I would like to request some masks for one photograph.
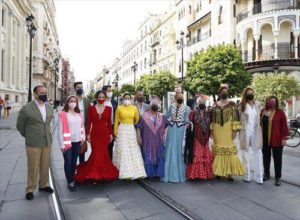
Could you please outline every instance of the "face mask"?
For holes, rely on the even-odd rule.
[[[227,93],[223,93],[220,95],[223,100],[224,98],[224,100],[228,98],[228,94]]]
[[[179,104],[182,104],[183,102],[183,98],[182,100],[181,98],[177,100],[178,105]]]
[[[246,99],[250,101],[254,99],[254,95],[252,94],[247,94],[246,97]]]
[[[268,101],[267,103],[267,107],[270,109],[274,109],[276,105],[276,102],[272,101]]]
[[[39,95],[39,100],[41,100],[43,102],[47,102],[47,95]]]
[[[152,111],[157,112],[159,108],[157,104],[152,104],[151,109]]]
[[[97,100],[99,104],[103,104],[105,101],[105,99],[97,99]]]
[[[202,103],[200,103],[199,106],[200,110],[204,110],[206,107],[206,105]]]
[[[76,92],[77,95],[80,96],[83,94],[83,89],[81,88],[79,89],[77,89]]]
[[[129,100],[124,100],[124,105],[130,105],[131,103],[131,101]]]
[[[76,105],[76,103],[75,102],[71,102],[70,104],[69,102],[69,108],[71,109],[75,109]]]
[[[144,97],[138,97],[137,101],[138,99],[138,103],[139,101],[140,103],[144,101]]]
[[[111,98],[113,94],[112,92],[108,92],[107,94],[108,98]]]

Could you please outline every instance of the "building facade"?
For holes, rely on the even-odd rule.
[[[75,80],[74,73],[71,69],[70,62],[68,58],[66,58],[62,60],[62,68],[61,72],[62,84],[62,95],[60,99],[60,100],[64,102],[67,98],[70,95],[74,95],[75,93],[74,88],[74,84]]]

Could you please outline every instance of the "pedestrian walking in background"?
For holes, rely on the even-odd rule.
[[[161,107],[161,102],[159,98],[153,98],[150,104],[149,110],[143,113],[140,119],[140,121],[137,127],[138,142],[142,149],[142,154],[143,156],[145,169],[148,177],[164,177],[164,154],[165,152],[164,143],[165,125],[163,115],[162,113],[158,112],[160,105]]]
[[[171,104],[168,111],[165,115],[168,125],[166,133],[166,138],[165,145],[166,149],[165,160],[165,175],[162,179],[162,181],[167,182],[184,182],[186,179],[186,167],[184,161],[183,154],[184,150],[183,149],[183,145],[185,138],[185,132],[186,126],[189,122],[189,115],[190,111],[189,107],[185,106],[183,102],[183,94],[176,94],[176,103]]]
[[[11,110],[11,106],[10,102],[8,98],[5,98],[4,104],[3,105],[4,111],[3,118],[8,118],[9,116],[9,111]]]
[[[2,117],[2,110],[4,105],[4,101],[0,95],[0,120]]]
[[[105,85],[107,86],[103,86],[102,90],[107,94],[107,98],[105,102],[105,105],[110,107],[112,108],[111,121],[112,119],[111,125],[112,123],[112,131],[114,128],[114,123],[115,113],[118,105],[117,101],[116,101],[111,97],[113,96],[112,87],[109,85]],[[114,140],[112,140],[109,144],[109,153],[111,160],[112,158],[113,152]]]
[[[85,142],[85,131],[83,121],[79,107],[78,101],[75,95],[73,95],[68,97],[65,103],[63,110],[59,114],[58,135],[59,145],[63,154],[64,160],[64,168],[65,174],[67,181],[69,190],[74,192],[75,186],[74,177],[75,173],[77,160],[81,149],[82,144]]]
[[[83,83],[81,82],[75,82],[74,85],[74,89],[76,93],[76,98],[78,99],[79,107],[80,111],[84,121],[84,125],[86,128],[87,114],[87,113],[90,107],[90,102],[88,98],[84,97]],[[85,161],[85,154],[87,150],[87,143],[85,142],[82,146],[81,151],[79,157],[79,162],[82,163]]]
[[[227,177],[229,181],[233,181],[232,176],[240,176],[244,175],[244,169],[241,162],[237,156],[238,150],[233,141],[236,136],[236,132],[240,130],[241,124],[239,118],[239,113],[237,108],[234,102],[228,100],[228,92],[229,88],[227,84],[222,84],[219,89],[218,92],[220,99],[221,100],[216,102],[212,112],[212,122],[211,122],[213,141],[213,153],[214,157],[213,166],[213,171],[217,178],[221,177]]]
[[[270,178],[270,172],[271,152],[273,155],[275,174],[275,185],[280,187],[281,183],[280,181],[281,175],[282,161],[282,157],[283,147],[285,146],[288,133],[287,121],[286,116],[283,110],[279,109],[279,102],[277,96],[269,96],[266,101],[265,107],[262,111],[261,116],[262,129],[263,139],[263,151],[262,149],[263,154],[264,174],[264,182]]]
[[[138,145],[137,138],[136,130],[134,125],[139,122],[139,114],[138,110],[135,106],[131,104],[131,96],[128,92],[123,95],[123,105],[119,105],[117,108],[115,117],[114,132],[116,140],[115,143],[113,155],[113,162],[115,166],[119,169],[119,179],[134,179],[143,178],[147,177],[145,170],[142,156],[140,146]]]
[[[261,104],[254,99],[254,92],[252,88],[248,87],[243,90],[241,102],[239,107],[241,122],[241,129],[239,134],[240,144],[240,150],[242,150],[242,160],[245,170],[244,181],[248,183],[251,181],[250,163],[249,152],[249,147],[252,147],[254,158],[254,178],[255,182],[259,184],[263,184],[263,169],[262,146],[262,132],[260,124],[260,114],[262,109]]]
[[[98,104],[89,108],[89,111],[87,117],[87,124],[86,129],[87,139],[91,144],[91,155],[87,161],[77,166],[77,172],[75,176],[75,180],[80,183],[86,183],[93,182],[91,183],[106,181],[110,181],[114,180],[118,178],[119,173],[117,169],[112,163],[109,154],[108,144],[112,142],[113,138],[113,133],[111,119],[112,112],[112,108],[104,104],[106,103],[107,97],[106,93],[103,91],[98,91],[95,95],[95,99],[97,100]]]
[[[196,102],[197,104],[193,111],[190,114],[190,120],[193,124],[194,134],[194,138],[193,149],[191,149],[192,153],[191,161],[188,162],[187,171],[186,175],[188,179],[213,179],[213,174],[212,167],[213,157],[212,153],[209,147],[210,127],[210,112],[206,108],[205,99],[199,96]]]
[[[145,111],[149,110],[149,105],[145,103],[145,101],[144,92],[142,91],[136,91],[135,98],[136,100],[135,105],[137,108],[140,116],[142,116],[144,112],[147,112]]]
[[[33,91],[34,95],[34,100],[28,103],[22,107],[19,113],[17,121],[17,128],[21,135],[25,138],[28,170],[27,179],[26,198],[31,201],[34,197],[33,192],[35,191],[38,181],[39,189],[40,191],[44,191],[49,193],[53,193],[53,189],[49,185],[49,172],[50,158],[52,139],[50,124],[53,118],[53,110],[51,106],[47,103],[47,99],[46,88],[43,86],[36,86]]]

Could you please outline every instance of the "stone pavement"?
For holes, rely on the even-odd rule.
[[[22,219],[26,220],[37,219],[42,220],[50,219],[50,216],[53,216],[49,207],[50,196],[46,194],[36,191],[34,201],[27,201],[25,198],[25,192],[27,173],[27,164],[24,138],[14,129],[16,121],[17,115],[16,113],[11,115],[9,119],[0,119],[0,220],[18,220]],[[7,130],[8,127],[12,130]]]

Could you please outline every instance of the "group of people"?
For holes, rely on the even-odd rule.
[[[259,185],[270,178],[270,159],[273,152],[275,172],[275,185],[280,186],[282,159],[282,150],[288,135],[287,121],[285,114],[279,107],[278,99],[273,95],[268,98],[264,107],[254,99],[254,90],[248,86],[244,91],[239,106],[228,99],[229,87],[223,83],[218,90],[219,101],[215,102],[213,106],[207,108],[205,96],[201,95],[197,98],[193,108],[186,106],[180,89],[176,88],[174,100],[164,115],[161,111],[161,101],[159,97],[153,96],[150,104],[146,104],[144,95],[142,91],[136,92],[133,103],[133,98],[129,92],[122,95],[122,104],[118,105],[112,97],[112,90],[111,86],[106,86],[95,94],[96,103],[92,105],[83,95],[82,83],[78,82],[74,84],[76,94],[68,97],[62,110],[55,120],[56,128],[53,137],[57,139],[64,158],[64,168],[69,190],[74,191],[77,183],[81,184],[113,181],[118,178],[128,180],[157,177],[166,182],[183,182],[187,179],[208,179],[225,177],[230,181],[234,181],[233,176],[243,176],[245,182],[251,182],[249,154],[249,148],[252,147],[254,158],[254,179]],[[52,192],[45,170],[49,168],[51,140],[50,123],[53,118],[53,113],[47,102],[44,86],[37,86],[34,90],[35,100],[21,108],[17,123],[17,128],[26,139],[28,163],[28,182],[26,198],[31,201],[37,182],[38,173],[40,173],[39,187],[41,191]],[[238,149],[234,141],[238,133],[242,162],[237,155]],[[87,141],[91,146],[91,154],[85,162],[85,154],[87,147]],[[210,147],[210,137],[212,137],[213,143]],[[79,156],[80,165],[76,165]]]
[[[9,117],[9,113],[11,109],[11,108],[10,102],[7,96],[4,100],[0,95],[0,120],[3,116],[3,120],[4,119]],[[3,115],[2,117],[2,109],[4,110]]]

